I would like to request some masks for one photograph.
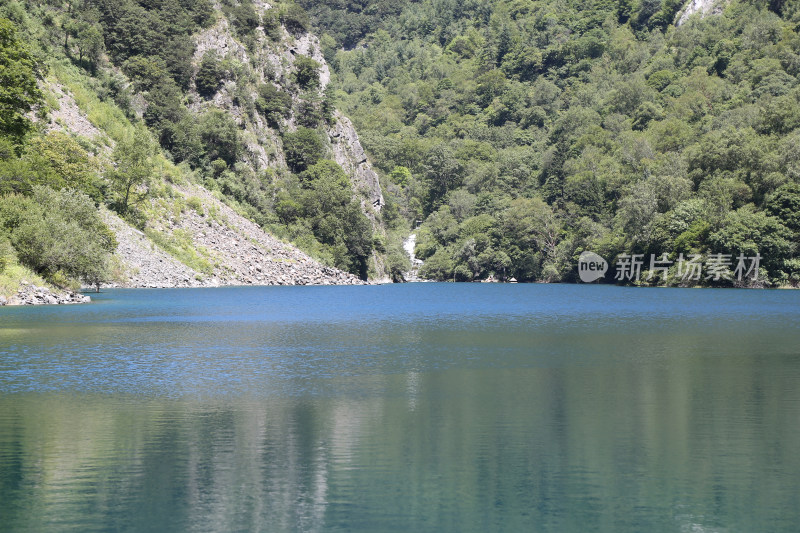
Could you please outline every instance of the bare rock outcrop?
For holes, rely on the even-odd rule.
[[[710,14],[714,15],[721,14],[722,12],[729,2],[729,0],[689,0],[683,9],[678,14],[676,18],[676,25],[679,26],[688,21],[689,17],[697,13],[703,16]]]
[[[23,280],[16,294],[7,299],[0,297],[0,306],[5,305],[57,305],[81,303],[89,303],[90,297],[82,294],[67,290],[52,290],[47,287],[40,287],[27,282]]]
[[[335,116],[335,122],[329,131],[329,138],[333,149],[334,159],[345,171],[350,177],[356,190],[367,196],[364,202],[369,202],[368,206],[363,204],[362,208],[369,215],[371,210],[378,212],[384,204],[384,200],[381,189],[378,176],[372,168],[351,121],[346,117],[337,112]]]

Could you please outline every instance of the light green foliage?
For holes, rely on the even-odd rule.
[[[18,257],[22,263],[50,280],[77,279],[93,284],[107,280],[110,275],[109,264],[109,254],[115,249],[117,244],[112,232],[105,226],[91,199],[83,193],[67,189],[57,192],[46,187],[35,186],[31,197],[12,194],[0,198],[0,234],[8,234]]]
[[[77,139],[62,132],[54,131],[43,136],[32,139],[23,159],[28,164],[35,175],[37,183],[48,186],[56,190],[64,188],[78,189],[88,195],[97,203],[103,203],[105,185],[99,176],[100,166],[97,160],[87,152]]]
[[[0,274],[3,273],[8,265],[16,260],[16,252],[9,239],[4,233],[0,233]]]
[[[138,127],[130,136],[118,142],[112,155],[116,167],[109,177],[114,197],[113,205],[118,212],[123,215],[128,214],[130,207],[139,203],[146,198],[151,180],[153,179],[156,168],[154,158],[156,154],[156,147],[148,131],[142,127]]]
[[[190,196],[192,197],[187,198],[186,203],[187,206],[199,214],[204,215],[203,205],[201,199],[195,196]]]
[[[187,266],[203,274],[209,275],[213,272],[214,265],[209,253],[205,249],[196,247],[193,242],[190,234],[182,230],[176,230],[169,235],[151,228],[146,228],[145,232],[149,239],[165,251]]]
[[[395,166],[389,176],[392,182],[402,187],[407,186],[412,178],[410,170],[408,168],[401,166]]]
[[[404,281],[404,274],[411,270],[412,265],[409,257],[402,245],[402,239],[398,238],[390,239],[390,244],[387,251],[386,262],[390,278],[395,282]]]

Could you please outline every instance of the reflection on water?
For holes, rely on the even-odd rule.
[[[111,291],[91,307],[0,310],[0,524],[7,531],[392,531],[796,531],[799,518],[800,445],[800,306],[794,292],[636,290],[596,287],[426,285],[405,287],[250,289],[179,291]]]

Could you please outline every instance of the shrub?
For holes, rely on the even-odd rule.
[[[210,51],[205,54],[202,59],[196,76],[195,83],[198,93],[202,96],[208,98],[212,97],[217,91],[220,85],[225,78],[225,70],[215,51]]]
[[[238,158],[240,149],[238,126],[231,115],[219,109],[212,109],[199,118],[198,130],[201,141],[205,148],[206,161],[212,161],[216,159],[221,159],[229,165],[234,164]]]
[[[291,110],[291,98],[289,94],[279,90],[270,84],[262,84],[258,89],[258,97],[255,103],[257,111],[264,116],[268,123],[274,127],[278,125],[281,119],[289,114]]]
[[[318,133],[310,128],[300,127],[294,133],[288,132],[284,134],[283,139],[284,151],[287,163],[291,170],[295,172],[301,172],[313,165],[323,156],[324,148],[322,141]]]
[[[36,272],[53,281],[66,279],[80,279],[91,284],[100,283],[109,277],[109,255],[117,246],[113,233],[105,226],[91,199],[79,191],[65,189],[57,192],[46,187],[36,186],[30,198],[14,194],[0,198],[0,213],[4,214],[0,222],[0,228],[11,234],[11,241],[21,262]]]
[[[199,214],[203,215],[203,209],[202,202],[199,197],[194,196],[190,196],[186,201],[186,205],[193,210]]]
[[[318,88],[320,81],[319,74],[320,64],[311,58],[307,56],[300,55],[295,59],[294,64],[295,68],[294,79],[301,88],[305,89]]]
[[[296,34],[307,32],[309,27],[309,19],[308,15],[302,7],[294,3],[290,3],[281,11],[281,21],[289,32]]]
[[[9,239],[4,235],[0,234],[0,273],[3,273],[8,264],[14,261],[16,256],[16,253]]]

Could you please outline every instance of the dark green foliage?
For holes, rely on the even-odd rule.
[[[255,10],[252,2],[245,0],[237,2],[223,2],[223,11],[235,29],[239,36],[244,37],[250,36],[260,22],[258,15]]]
[[[167,65],[165,61],[159,57],[155,56],[140,56],[136,55],[127,59],[123,65],[123,69],[126,74],[134,83],[138,91],[147,91],[157,85],[164,82],[168,75]]]
[[[26,115],[33,107],[42,101],[42,94],[37,85],[37,77],[39,73],[40,67],[17,36],[16,29],[9,19],[0,18],[0,136],[9,136],[19,142],[32,125]]]
[[[314,164],[323,157],[325,149],[321,137],[315,130],[304,127],[300,127],[294,132],[286,132],[283,136],[283,145],[284,153],[288,166],[295,172],[302,172]]]
[[[320,82],[319,73],[320,64],[308,56],[299,55],[294,62],[294,69],[295,67],[294,78],[295,82],[304,90],[317,88]]]
[[[765,203],[767,211],[772,215],[778,218],[783,224],[794,232],[796,236],[800,234],[800,184],[796,183],[789,183],[781,187],[768,197]],[[794,242],[798,242],[797,237]]]
[[[320,2],[309,0],[299,0],[300,5],[311,13],[317,26],[325,29],[343,47],[350,49],[364,36],[381,28],[384,23],[399,15],[404,6],[408,4],[408,0],[380,0],[376,1],[356,0],[338,0],[331,2]]]
[[[255,103],[257,111],[263,115],[271,126],[276,127],[280,124],[281,119],[287,117],[291,111],[291,96],[287,93],[276,88],[272,85],[268,83],[259,86],[258,91],[258,97]]]
[[[144,120],[149,126],[154,127],[157,131],[161,131],[169,125],[178,123],[189,113],[183,104],[183,95],[179,87],[170,79],[162,79],[159,83],[151,88],[148,94],[150,101],[144,114]],[[163,147],[168,147],[168,143],[162,142]]]
[[[311,92],[306,94],[304,98],[298,102],[295,114],[299,125],[310,128],[314,128],[320,126],[330,118],[326,113],[326,108],[325,101],[319,97],[316,92]]]
[[[280,18],[281,22],[287,29],[289,31],[295,34],[300,34],[308,31],[310,24],[308,15],[301,6],[293,2],[290,2],[281,8]]]
[[[361,211],[359,204],[353,198],[349,179],[335,162],[327,160],[321,160],[301,173],[302,190],[299,201],[305,219],[309,221],[313,234],[318,241],[327,247],[333,257],[335,266],[360,276],[364,280],[367,276],[367,260],[372,250],[372,230],[370,222]]]
[[[282,34],[281,29],[279,16],[275,12],[275,10],[269,10],[262,15],[262,26],[266,36],[273,41],[279,41]]]
[[[214,95],[225,78],[226,73],[221,61],[215,51],[205,53],[202,59],[195,79],[196,89],[200,95],[209,98]]]
[[[210,161],[220,159],[231,165],[236,162],[242,149],[238,127],[230,114],[218,109],[213,109],[200,116],[198,123],[198,133],[205,152],[205,160]]]

